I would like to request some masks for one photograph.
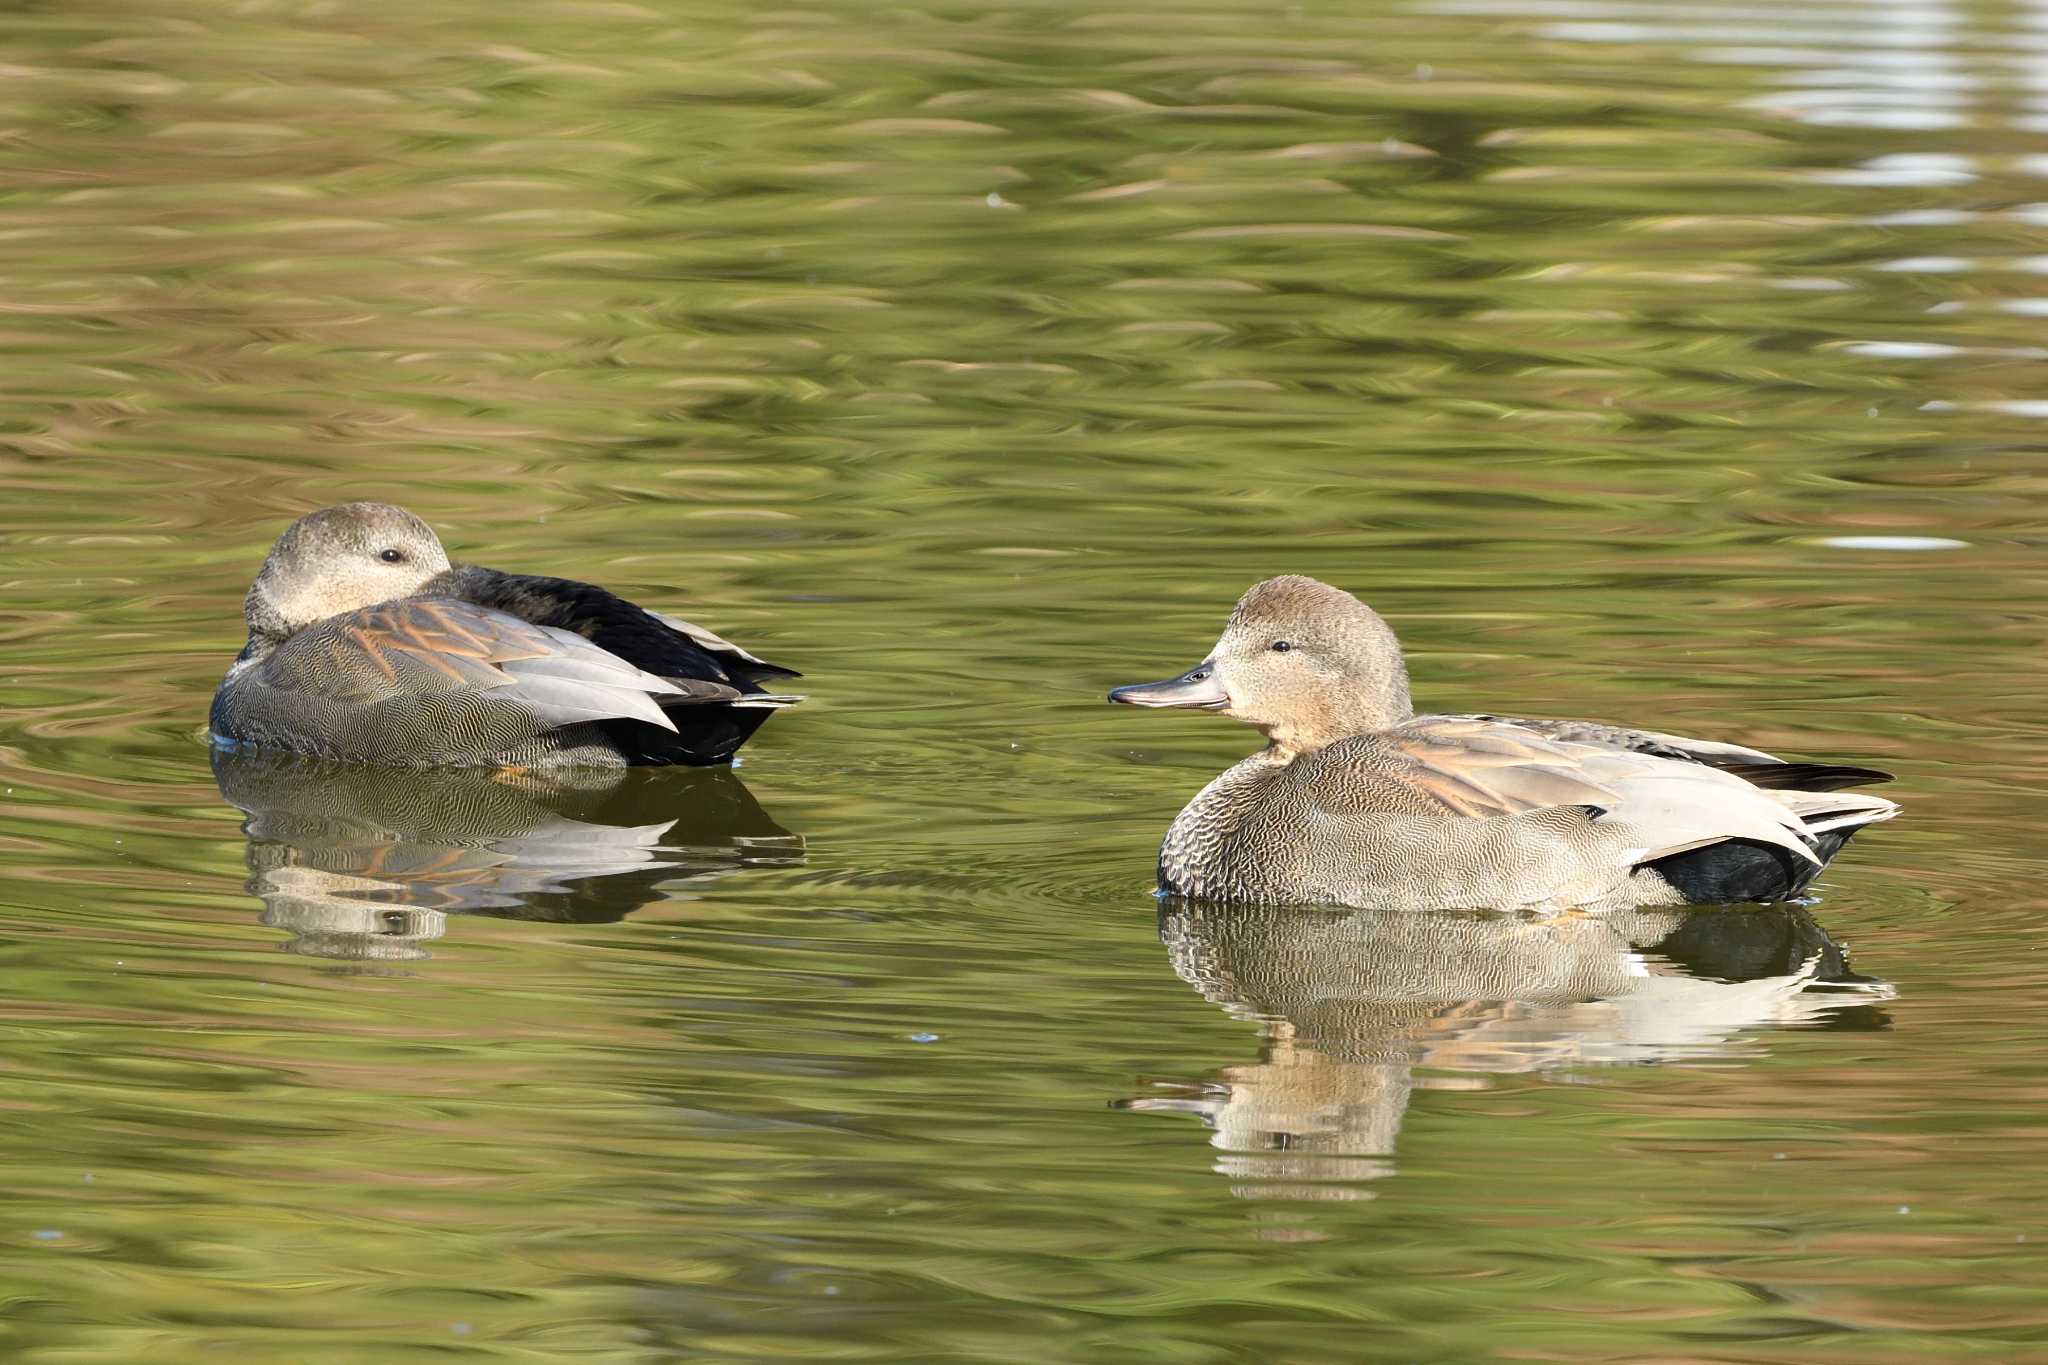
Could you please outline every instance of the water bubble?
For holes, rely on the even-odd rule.
[[[938,1041],[941,1035],[936,1033],[919,1031],[907,1035],[911,1041],[919,1043],[929,1043]]]

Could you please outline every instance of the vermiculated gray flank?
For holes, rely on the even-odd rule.
[[[1833,788],[1889,779],[1876,769],[1792,762],[1739,746],[1588,722],[1414,714],[1400,643],[1382,618],[1350,594],[1310,578],[1288,575],[1257,584],[1241,598],[1211,656],[1176,679],[1115,689],[1111,701],[1217,711],[1260,728],[1269,744],[1211,781],[1175,818],[1160,849],[1159,882],[1164,892],[1200,900],[1406,908],[1602,908],[1784,899],[1801,891],[1857,828],[1896,815],[1894,802]]]

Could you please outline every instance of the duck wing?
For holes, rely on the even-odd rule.
[[[668,730],[675,728],[655,700],[682,692],[681,686],[645,671],[572,632],[529,622],[505,612],[446,597],[424,596],[399,599],[333,617],[294,635],[258,664],[261,684],[278,692],[311,694],[346,704],[366,706],[393,701],[459,694],[489,694],[494,700],[515,702],[544,728],[619,718],[639,720]]]
[[[1583,805],[1611,808],[1619,795],[1584,765],[1588,748],[1551,739],[1531,729],[1485,717],[1421,717],[1381,736],[1401,762],[1397,776],[1409,787],[1441,804],[1448,814],[1475,817],[1506,815],[1550,806]]]
[[[601,587],[576,580],[510,573],[468,565],[454,567],[433,580],[426,589],[504,612],[536,625],[568,631],[652,674],[680,682],[688,679],[732,688],[732,696],[706,700],[727,700],[763,693],[762,679],[801,676],[794,670],[769,663],[701,626],[645,609]]]
[[[1876,798],[1768,792],[1718,767],[1656,754],[1556,738],[1526,726],[1489,717],[1420,717],[1379,737],[1406,763],[1399,775],[1410,789],[1438,800],[1449,814],[1486,817],[1567,805],[1599,808],[1599,817],[1629,826],[1639,847],[1629,849],[1629,862],[1640,863],[1731,839],[1745,839],[1781,848],[1806,864],[1819,865],[1807,820],[1848,813],[1848,802],[1870,820],[1893,808]]]
[[[1535,719],[1489,715],[1427,717],[1431,720],[1484,722],[1519,727],[1551,739],[1695,763],[1727,771],[1759,787],[1818,791],[1889,782],[1893,774],[1855,765],[1788,761],[1754,748],[1590,721]]]

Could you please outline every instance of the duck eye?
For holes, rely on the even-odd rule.
[[[1270,649],[1275,652],[1287,652],[1294,648],[1292,642],[1285,640],[1278,640],[1271,644]]]
[[[395,548],[386,548],[380,552],[379,558],[386,563],[396,564],[404,561],[405,557],[402,551]]]

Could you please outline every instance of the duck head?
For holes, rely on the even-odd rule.
[[[1173,680],[1114,688],[1108,700],[1137,706],[1212,710],[1258,727],[1276,748],[1295,753],[1310,751],[1347,736],[1386,729],[1412,717],[1407,675],[1397,638],[1380,616],[1347,592],[1307,577],[1289,575],[1255,584],[1238,602],[1217,645],[1204,661]]]
[[[360,502],[326,508],[301,517],[283,532],[269,553],[245,600],[245,616],[252,642],[277,643],[309,625],[332,616],[408,595],[451,566],[434,532],[420,519],[394,505]]]

